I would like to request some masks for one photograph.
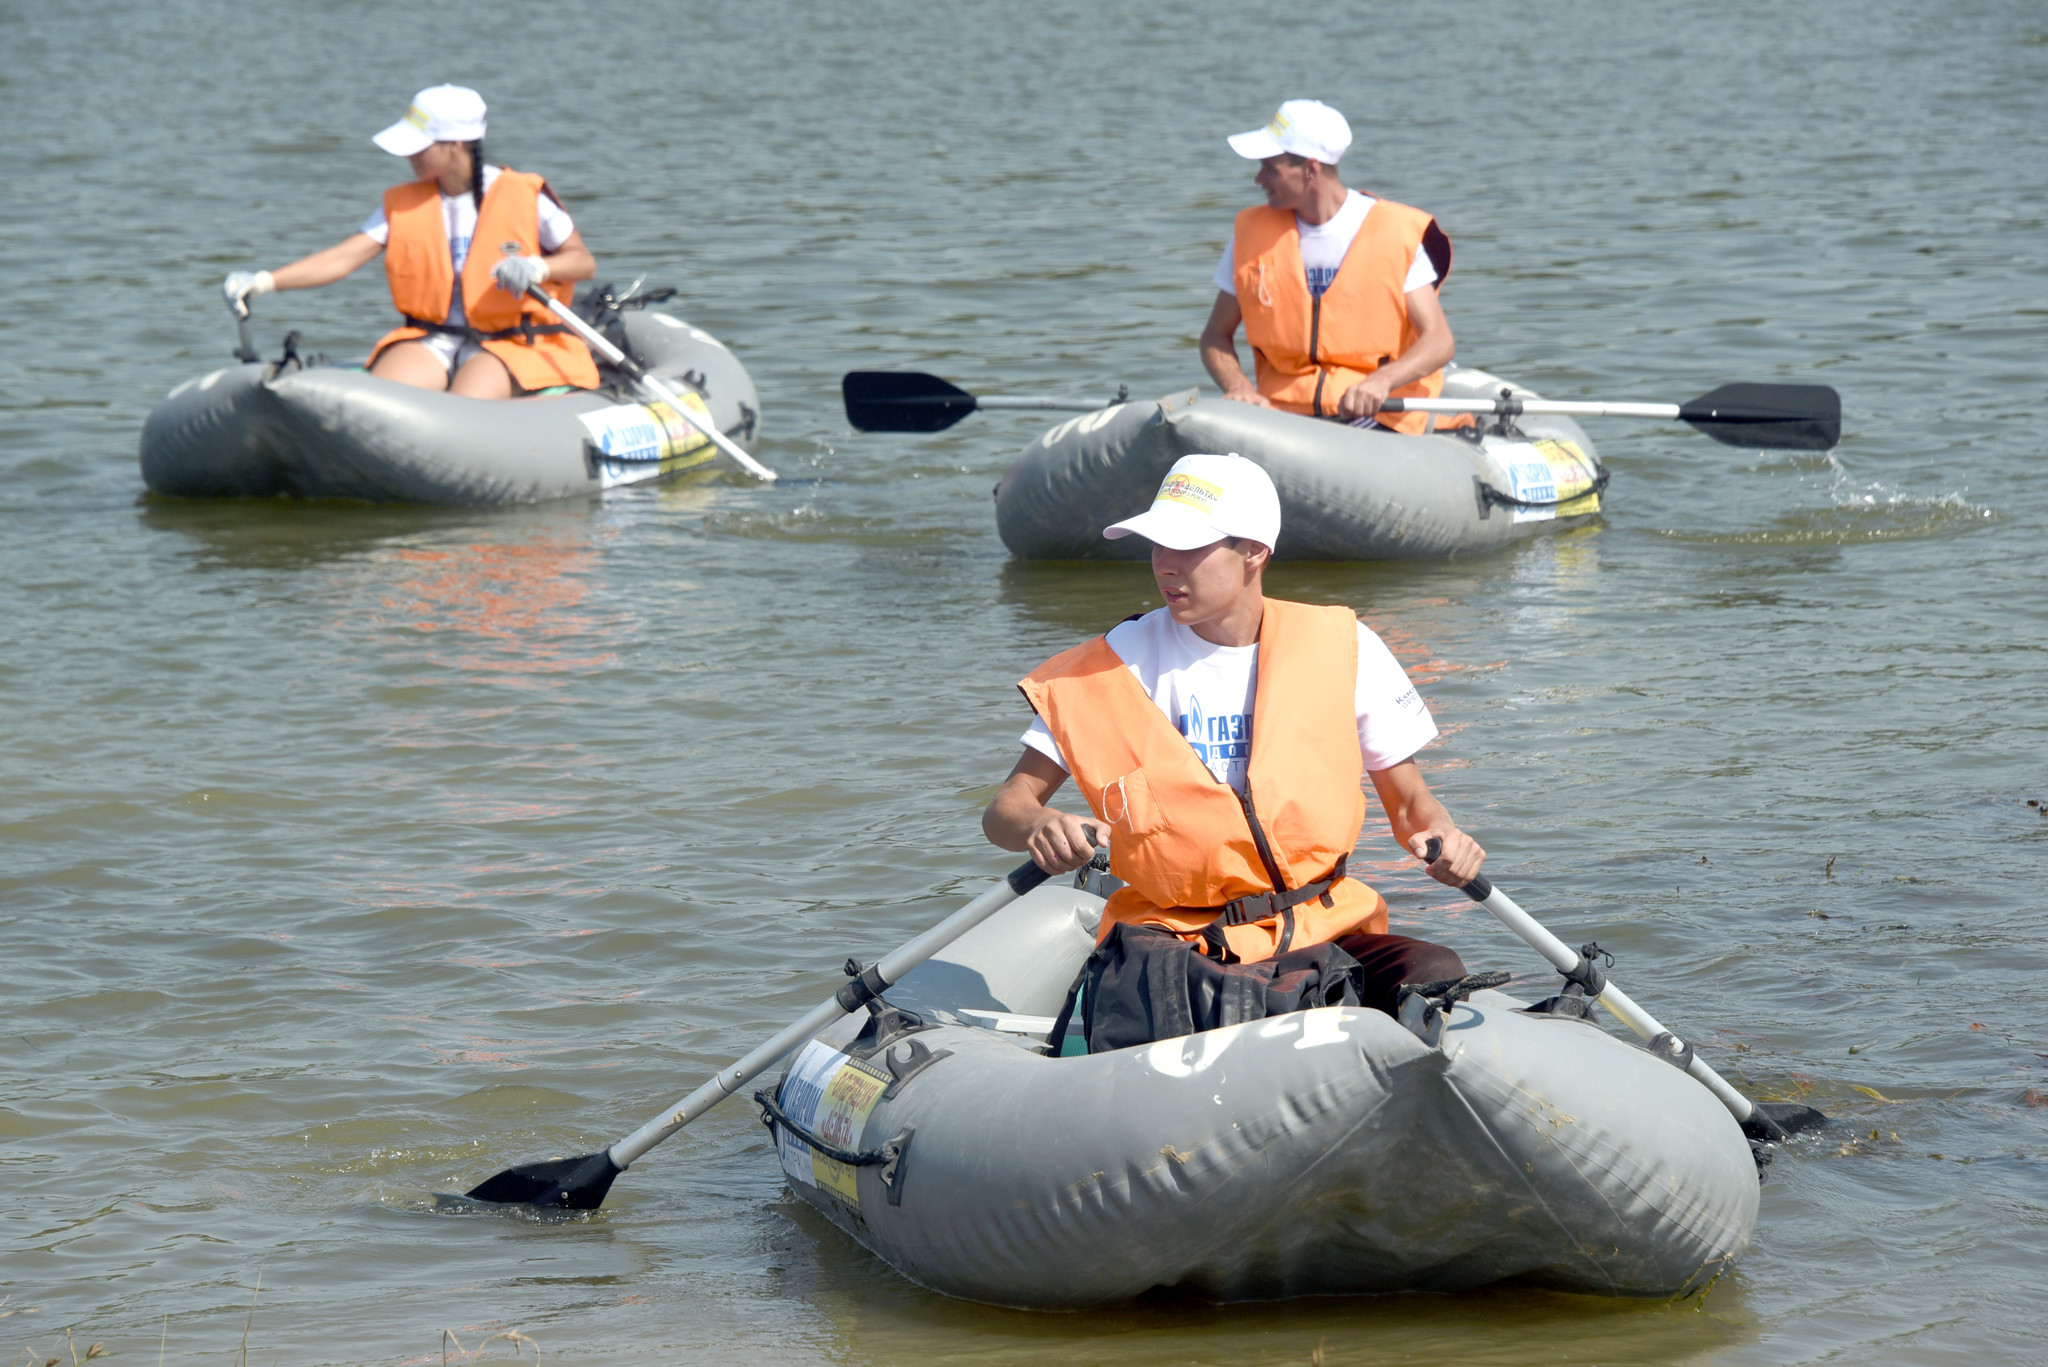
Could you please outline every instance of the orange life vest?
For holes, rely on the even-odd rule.
[[[1331,283],[1320,297],[1310,293],[1294,213],[1261,205],[1245,209],[1235,219],[1234,282],[1247,338],[1254,350],[1257,392],[1288,412],[1334,417],[1344,392],[1412,347],[1418,336],[1409,319],[1404,288],[1413,259],[1434,226],[1434,218],[1420,210],[1380,198],[1373,203]],[[1381,425],[1412,433],[1465,425],[1472,417],[1405,413],[1380,416]],[[1442,370],[1391,391],[1389,397],[1435,397],[1442,391]],[[1438,289],[1449,272],[1449,241],[1437,230],[1433,240],[1443,244]]]
[[[600,380],[587,347],[539,303],[498,289],[491,271],[504,255],[540,255],[538,201],[545,184],[541,176],[502,169],[485,194],[461,277],[466,332],[505,364],[513,379],[527,391],[562,385],[594,389]],[[390,231],[384,259],[394,303],[407,322],[378,340],[371,362],[389,345],[426,336],[446,324],[455,276],[438,186],[433,181],[415,181],[387,190],[383,203]],[[566,304],[574,295],[571,284],[547,282],[543,289]]]
[[[1267,598],[1260,633],[1246,797],[1215,776],[1101,636],[1052,658],[1019,684],[1049,728],[1091,810],[1109,831],[1111,872],[1127,884],[1108,900],[1099,935],[1121,921],[1156,925],[1249,962],[1360,930],[1385,933],[1387,905],[1377,892],[1344,873],[1364,818],[1363,773],[1356,726],[1357,618],[1349,608],[1313,606]],[[1272,898],[1296,904],[1276,909]]]

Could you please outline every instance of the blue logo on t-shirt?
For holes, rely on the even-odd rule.
[[[1313,297],[1319,297],[1324,293],[1333,281],[1338,271],[1337,267],[1322,268],[1318,267],[1305,268],[1308,286]]]
[[[1198,701],[1190,701],[1188,712],[1177,718],[1177,726],[1199,758],[1219,780],[1228,781],[1243,773],[1248,763],[1252,729],[1252,714],[1205,715]]]

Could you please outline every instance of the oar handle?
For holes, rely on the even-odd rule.
[[[1035,861],[1027,861],[951,916],[893,951],[794,1023],[705,1082],[665,1113],[610,1148],[609,1157],[619,1170],[732,1095],[814,1035],[873,1000],[908,973],[1016,899],[1045,882],[1049,876]]]
[[[1668,1051],[1672,1062],[1686,1059],[1685,1071],[1706,1086],[1726,1107],[1739,1123],[1750,1120],[1755,1106],[1725,1081],[1687,1045],[1600,973],[1583,954],[1574,951],[1481,874],[1461,887],[1462,892],[1480,905],[1571,980],[1593,985],[1588,994],[1653,1048]],[[1427,843],[1424,861],[1433,864],[1441,852],[1441,841],[1433,836]]]
[[[775,472],[760,463],[727,437],[711,421],[695,422],[680,397],[587,323],[568,306],[547,293],[537,285],[530,285],[526,292],[529,297],[546,306],[593,350],[675,411],[677,415],[695,426],[725,454],[748,473],[765,482],[774,482],[778,477]]]

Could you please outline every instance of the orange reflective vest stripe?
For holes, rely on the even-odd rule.
[[[1267,598],[1261,623],[1246,799],[1215,777],[1102,636],[1046,661],[1019,686],[1051,731],[1090,809],[1109,831],[1111,872],[1127,884],[1109,899],[1099,934],[1124,921],[1162,926],[1191,941],[1222,939],[1240,960],[1255,961],[1357,930],[1385,933],[1387,905],[1374,890],[1348,876],[1287,910],[1230,925],[1225,903],[1306,888],[1338,870],[1359,839],[1365,808],[1355,708],[1357,618],[1349,608],[1312,606]]]
[[[1257,391],[1282,409],[1322,417],[1335,416],[1345,391],[1407,351],[1418,337],[1409,319],[1404,288],[1409,268],[1435,221],[1421,210],[1380,198],[1373,203],[1330,285],[1319,298],[1309,291],[1294,213],[1259,205],[1237,215],[1234,242],[1234,284],[1247,338],[1254,351]],[[1412,434],[1470,423],[1470,415],[1446,416],[1411,413],[1380,416],[1380,424]],[[1391,391],[1390,397],[1435,397],[1442,391],[1442,370]],[[1446,250],[1436,287],[1448,272],[1448,240],[1436,233]]]
[[[484,348],[503,362],[519,386],[531,391],[561,384],[594,389],[600,379],[587,348],[542,305],[497,288],[491,272],[506,255],[539,255],[538,200],[545,186],[541,176],[503,169],[485,194],[461,277],[466,328]],[[456,278],[437,184],[417,180],[388,190],[383,201],[390,234],[385,250],[385,266],[395,307],[409,320],[444,325]],[[380,338],[371,360],[393,343],[424,337],[430,330],[409,322]],[[543,289],[566,303],[574,296],[571,284],[550,282]]]

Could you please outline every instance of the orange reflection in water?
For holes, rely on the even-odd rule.
[[[1418,689],[1440,681],[1447,675],[1468,671],[1487,671],[1503,668],[1505,661],[1462,663],[1437,657],[1418,635],[1402,622],[1375,614],[1365,620],[1387,646]],[[1424,599],[1408,606],[1410,614],[1419,614],[1429,609],[1448,607],[1448,599]]]
[[[1409,626],[1388,614],[1360,615],[1385,644],[1418,690],[1423,690],[1451,675],[1468,672],[1486,672],[1504,668],[1506,661],[1462,662],[1443,658]],[[1394,879],[1411,875],[1420,867],[1411,856],[1393,854],[1380,859],[1372,856],[1400,849],[1387,818],[1368,783],[1368,813],[1351,867],[1365,872],[1368,883],[1375,877]],[[1433,777],[1446,771],[1471,767],[1471,759],[1444,756],[1438,748],[1468,725],[1467,721],[1446,719],[1433,696],[1422,694],[1438,727],[1439,737],[1415,757],[1420,768]],[[1447,888],[1442,890],[1448,899],[1441,905],[1426,908],[1431,914],[1444,913],[1454,920],[1465,903]],[[1408,614],[1426,617],[1430,610],[1448,608],[1449,599],[1421,599],[1407,605]]]
[[[614,650],[587,653],[590,641],[618,635],[620,616],[587,610],[590,588],[585,578],[597,558],[585,540],[547,539],[517,544],[478,543],[459,550],[401,549],[396,558],[418,572],[396,580],[381,606],[400,617],[395,623],[423,633],[450,633],[452,643],[467,647],[452,656],[436,656],[435,662],[454,668],[503,674],[548,674],[616,663]]]

